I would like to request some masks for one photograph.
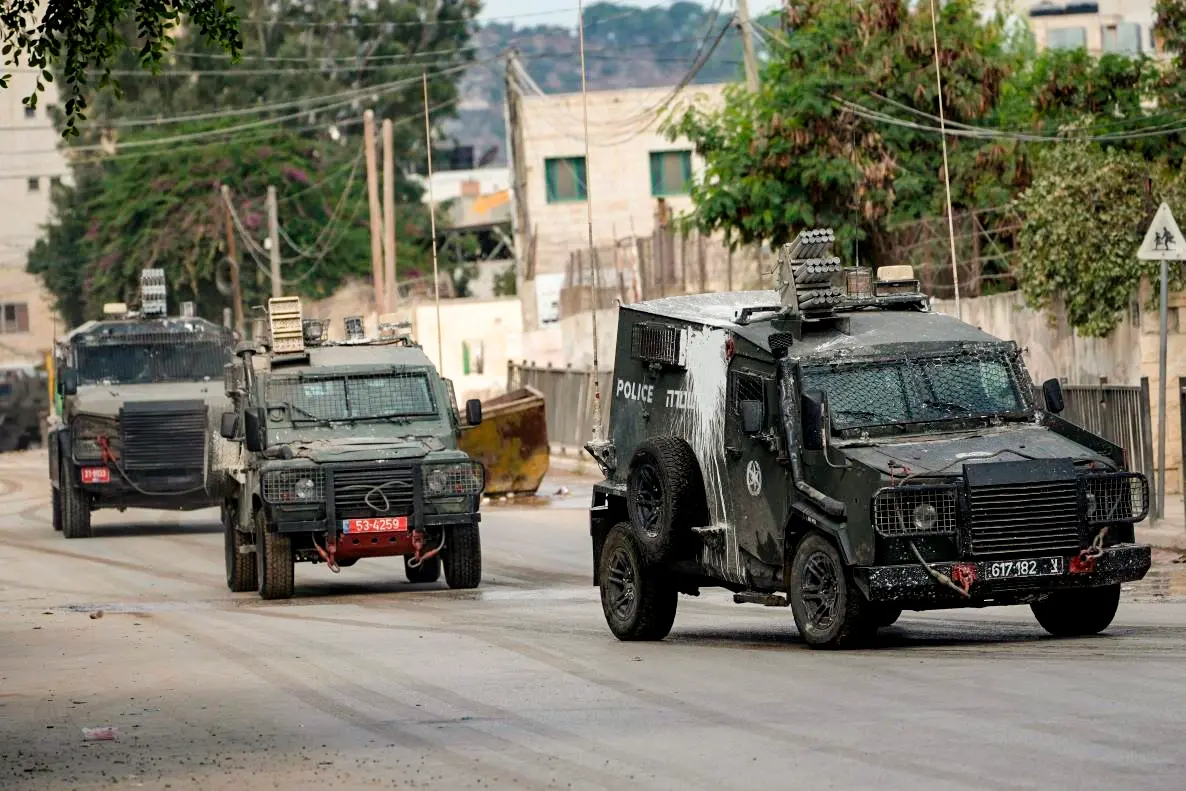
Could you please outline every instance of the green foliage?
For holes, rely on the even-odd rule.
[[[740,86],[729,89],[726,106],[718,111],[694,108],[668,120],[667,134],[688,136],[707,163],[705,178],[693,187],[694,224],[705,232],[724,230],[734,241],[783,243],[805,226],[832,225],[847,249],[854,239],[867,240],[866,260],[886,257],[885,232],[891,223],[943,212],[941,151],[938,136],[899,126],[876,126],[841,106],[837,98],[886,110],[885,99],[938,115],[929,5],[896,0],[813,0],[792,4],[787,12],[792,34],[763,70],[760,92],[749,94]],[[954,0],[944,5],[938,23],[947,119],[976,125],[992,115],[1003,85],[1018,63],[998,25],[982,23],[972,0]],[[999,205],[1011,195],[1018,172],[1016,145],[954,138],[950,142],[953,200],[957,208]]]
[[[25,104],[36,107],[38,95],[53,78],[51,66],[60,64],[64,102],[64,134],[73,136],[88,104],[88,71],[100,70],[99,88],[111,86],[111,69],[121,51],[134,41],[138,48],[136,58],[143,68],[156,69],[173,44],[172,34],[184,16],[210,44],[237,55],[242,45],[238,30],[238,17],[224,0],[98,0],[88,3],[65,0],[10,0],[0,6],[0,38],[5,65],[20,66],[24,63],[41,71],[34,93],[24,99]],[[126,35],[126,27],[134,23],[137,30],[135,38]],[[0,79],[0,88],[7,88],[7,79]]]
[[[1186,190],[1180,172],[1162,169],[1151,172],[1148,162],[1137,153],[1079,143],[1067,143],[1044,149],[1036,159],[1034,183],[1019,198],[1019,206],[1026,220],[1020,233],[1020,259],[1019,282],[1028,302],[1036,308],[1049,308],[1061,302],[1066,306],[1069,321],[1082,335],[1100,337],[1107,335],[1123,317],[1143,277],[1148,277],[1156,286],[1159,263],[1138,261],[1135,255],[1159,202],[1164,200],[1177,207],[1185,206]],[[1180,267],[1171,267],[1173,288],[1182,288],[1183,280]]]
[[[494,276],[493,292],[495,297],[510,296],[517,296],[517,269],[515,264],[511,263],[508,267]]]

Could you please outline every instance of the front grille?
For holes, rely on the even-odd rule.
[[[1080,549],[1080,489],[1076,480],[1033,483],[1016,483],[969,487],[970,543],[971,554],[981,557],[1044,553],[1072,553]]]
[[[169,470],[173,471],[204,470],[206,457],[207,418],[205,405],[199,401],[178,401],[174,402],[133,402],[125,404],[121,411],[120,421],[123,467],[129,471]]]
[[[383,516],[407,516],[413,514],[415,498],[415,467],[366,467],[362,468],[335,468],[333,472],[333,493],[335,514],[338,519]]]

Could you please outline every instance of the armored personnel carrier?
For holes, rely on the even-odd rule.
[[[679,592],[697,594],[702,586],[724,586],[737,602],[790,607],[802,639],[814,648],[860,645],[904,611],[1028,603],[1042,626],[1055,635],[1093,634],[1108,627],[1117,609],[1121,583],[1143,578],[1151,564],[1150,547],[1135,544],[1134,527],[1148,512],[1148,483],[1142,475],[1125,471],[1125,450],[1059,417],[1064,402],[1058,380],[1047,381],[1038,399],[1018,348],[951,317],[932,312],[909,266],[846,270],[829,252],[831,231],[810,231],[780,251],[780,290],[673,297],[620,308],[609,436],[586,446],[606,475],[594,490],[591,515],[594,575],[610,630],[622,640],[663,639],[673,625]]]
[[[255,590],[265,599],[289,598],[293,593],[295,562],[325,563],[334,573],[364,557],[402,557],[409,582],[437,582],[442,572],[450,588],[477,588],[481,577],[479,506],[485,479],[484,466],[457,448],[462,423],[452,383],[441,376],[404,326],[381,318],[378,337],[366,337],[361,317],[347,317],[345,340],[329,341],[327,323],[303,317],[298,297],[269,300],[270,339],[265,343],[240,345],[237,362],[227,367],[226,390],[236,408],[223,416],[221,436],[241,443],[246,451],[244,465],[234,473],[238,487],[223,504],[227,586],[237,592]],[[482,422],[481,403],[472,399],[466,406],[466,422],[472,426]]]
[[[44,366],[26,365],[0,366],[0,452],[23,450],[41,442],[42,425],[49,412],[48,383]]]
[[[106,319],[83,324],[58,341],[56,355],[56,385],[62,405],[48,432],[50,478],[52,486],[54,527],[70,539],[91,536],[91,511],[102,508],[139,508],[192,510],[220,505],[227,482],[223,472],[227,450],[234,449],[216,433],[220,416],[230,405],[222,385],[223,368],[232,358],[233,336],[230,330],[195,316],[188,303],[180,317],[167,317],[163,269],[147,269],[142,273],[140,310],[132,313],[123,303],[105,305]]]

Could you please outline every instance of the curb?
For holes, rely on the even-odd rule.
[[[1147,544],[1155,548],[1182,551],[1186,551],[1186,531],[1174,525],[1164,523],[1144,525],[1137,525],[1135,529],[1135,536],[1137,543]]]

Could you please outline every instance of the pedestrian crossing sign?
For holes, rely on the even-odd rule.
[[[1163,202],[1160,206],[1151,223],[1137,255],[1139,260],[1186,260],[1186,241],[1174,218],[1169,206]]]

